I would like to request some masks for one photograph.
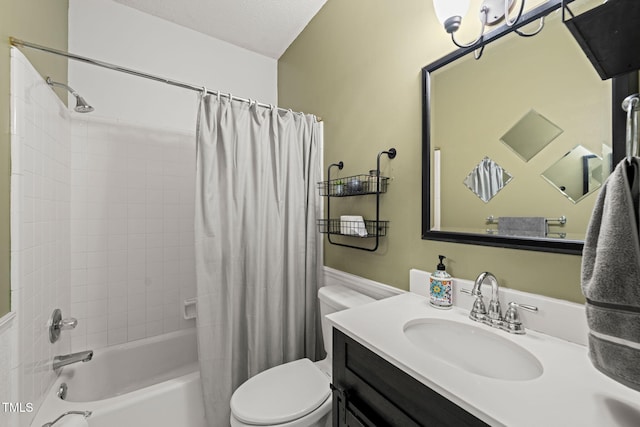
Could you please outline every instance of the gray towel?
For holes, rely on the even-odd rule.
[[[608,376],[632,388],[640,390],[640,313],[640,243],[638,233],[638,219],[640,187],[640,158],[633,158],[629,164],[625,159],[617,165],[614,171],[604,184],[596,201],[585,239],[582,262],[582,291],[587,300],[586,307],[587,321],[590,329],[589,344],[589,356],[594,366]]]
[[[547,233],[547,223],[545,217],[498,217],[498,234],[501,235],[534,237],[546,237]]]

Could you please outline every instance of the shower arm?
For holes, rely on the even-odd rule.
[[[46,78],[46,83],[52,87],[60,87],[65,89],[72,94],[71,95],[75,97],[76,101],[76,107],[73,109],[77,112],[82,113],[88,113],[94,111],[94,108],[86,102],[86,100],[72,88],[68,85],[63,83],[53,81],[48,75]]]
[[[47,84],[53,87],[61,87],[65,89],[69,92],[74,96],[78,96],[78,94],[74,89],[67,85],[63,83],[53,81],[50,77],[47,77],[46,80]]]

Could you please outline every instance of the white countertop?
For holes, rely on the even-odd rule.
[[[525,335],[513,335],[470,320],[467,311],[456,307],[451,310],[441,310],[431,307],[423,296],[407,293],[326,316],[335,327],[421,382],[487,423],[496,426],[502,425],[511,427],[528,426],[537,427],[544,426],[581,427],[640,426],[640,393],[614,381],[594,368],[589,360],[587,347],[528,330]],[[404,323],[419,318],[433,318],[446,319],[482,328],[515,342],[535,355],[543,365],[544,373],[533,380],[513,381],[490,378],[470,373],[433,356],[411,343],[403,332]],[[474,359],[474,348],[468,348],[468,358]]]

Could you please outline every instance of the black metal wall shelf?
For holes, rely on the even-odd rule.
[[[318,224],[319,232],[325,234],[330,234],[347,236],[351,237],[370,238],[378,236],[381,237],[385,236],[388,226],[389,221],[375,220],[363,220],[363,222],[357,221],[347,221],[340,219],[319,219]]]
[[[380,159],[383,154],[387,155],[389,159],[394,159],[397,153],[395,147],[377,154],[376,170],[370,171],[369,175],[356,175],[343,178],[331,179],[331,171],[335,166],[340,170],[345,166],[342,161],[329,165],[327,173],[327,180],[318,183],[318,188],[321,196],[326,197],[327,219],[319,219],[317,223],[319,232],[327,235],[329,243],[336,245],[373,252],[377,250],[379,245],[379,238],[385,236],[388,228],[389,221],[381,220],[379,216],[380,206],[380,194],[385,193],[387,189],[389,178],[380,176]],[[331,217],[331,198],[336,197],[365,196],[363,195],[376,195],[376,215],[375,220],[360,219],[356,220],[335,219]],[[355,238],[368,238],[375,239],[375,245],[371,247],[364,247],[332,241],[332,236],[339,236]]]
[[[387,190],[388,178],[372,174],[377,171],[373,169],[369,175],[358,175],[319,182],[318,186],[321,196],[340,197],[381,193],[385,193]]]

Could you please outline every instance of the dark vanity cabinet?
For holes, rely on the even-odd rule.
[[[344,334],[333,328],[333,381],[332,385],[333,401],[332,414],[334,427],[379,426],[404,427],[419,426],[487,426],[487,424],[472,415]]]

